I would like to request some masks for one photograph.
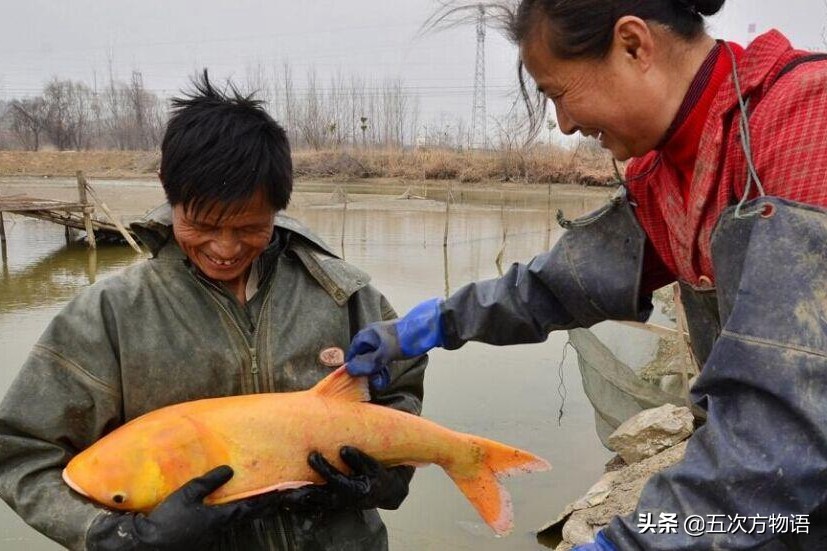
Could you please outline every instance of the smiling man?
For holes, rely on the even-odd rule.
[[[287,207],[292,189],[292,166],[286,132],[254,101],[231,88],[228,95],[213,87],[205,72],[192,93],[173,101],[173,111],[162,146],[161,179],[169,203],[132,228],[152,251],[154,257],[86,289],[58,314],[35,347],[0,405],[0,496],[32,526],[72,550],[209,549],[279,550],[387,549],[387,532],[375,508],[396,509],[407,495],[412,467],[385,468],[354,448],[343,448],[342,459],[352,470],[351,476],[342,475],[317,453],[305,458],[329,483],[216,506],[205,506],[201,500],[232,477],[231,468],[219,467],[185,485],[148,514],[120,513],[99,508],[64,484],[60,473],[71,457],[122,424],[159,407],[188,400],[260,392],[296,391],[310,388],[338,364],[330,350],[346,347],[353,335],[367,323],[396,317],[386,299],[368,283],[368,276],[337,258],[320,240],[295,221],[277,214]],[[373,402],[419,414],[425,357],[395,364],[389,391],[373,394]]]
[[[182,203],[175,205],[172,212],[174,238],[191,263],[209,279],[222,283],[242,304],[246,304],[248,284],[253,294],[259,278],[256,272],[251,273],[251,267],[270,244],[273,235],[275,210],[267,201],[263,191],[258,190],[247,200],[239,200],[235,212],[221,212],[214,207],[203,212],[198,212]]]

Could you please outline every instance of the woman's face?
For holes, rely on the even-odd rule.
[[[559,127],[563,133],[570,135],[576,132],[598,139],[602,147],[609,150],[618,161],[641,156],[656,147],[672,120],[663,115],[665,87],[660,85],[658,71],[654,70],[649,52],[635,50],[636,42],[630,44],[619,44],[616,38],[607,56],[600,59],[588,58],[562,59],[551,53],[548,25],[542,23],[520,46],[522,62],[538,88],[554,105]]]

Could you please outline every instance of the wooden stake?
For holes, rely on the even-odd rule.
[[[448,251],[448,247],[443,247],[443,257],[444,279],[444,291],[446,300],[449,298],[450,292],[449,276]]]
[[[500,200],[501,202],[501,216],[502,238],[501,246],[495,258],[495,264],[498,270],[499,276],[503,277],[502,262],[504,255],[504,251],[506,247],[508,230],[507,221],[505,215],[505,198],[503,189],[501,188]]]
[[[96,244],[93,226],[92,223],[91,214],[94,210],[94,206],[88,203],[87,194],[87,186],[83,171],[77,171],[76,175],[77,175],[79,198],[79,202],[84,205],[83,214],[84,223],[87,235],[88,246],[92,249],[96,249]]]
[[[347,191],[343,189],[343,196],[344,198],[342,216],[341,239],[340,247],[343,261],[345,258],[345,244],[346,222],[347,214],[348,198]]]
[[[447,190],[446,203],[445,220],[444,229],[443,244],[443,248],[447,247],[448,242],[448,238],[450,215],[450,206],[452,197],[451,188],[451,184],[449,184]]]
[[[545,243],[545,249],[546,251],[550,250],[550,236],[552,227],[551,216],[551,205],[552,185],[549,181],[548,186],[547,205],[546,222],[547,226],[546,230]]]
[[[7,268],[8,263],[7,260],[7,243],[4,223],[3,214],[1,210],[0,212],[0,256],[2,256],[2,261],[5,268]]]
[[[143,256],[144,252],[138,244],[132,237],[126,229],[116,218],[108,207],[97,195],[89,184],[84,181],[86,189],[93,199],[100,207],[104,214],[109,218],[127,242],[138,254]]]
[[[97,269],[97,253],[96,249],[90,249],[87,253],[87,274],[88,282],[90,285],[95,283],[96,279]]]

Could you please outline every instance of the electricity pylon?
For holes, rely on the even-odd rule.
[[[481,3],[478,7],[477,30],[477,45],[475,75],[473,97],[471,139],[471,148],[487,148],[486,86],[485,81],[485,37],[486,33],[485,18],[485,8]]]

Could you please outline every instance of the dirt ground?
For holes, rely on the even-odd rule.
[[[160,154],[152,151],[40,151],[36,152],[16,151],[0,151],[0,177],[17,176],[74,176],[77,171],[82,170],[87,176],[103,178],[129,178],[154,177],[159,167]]]

